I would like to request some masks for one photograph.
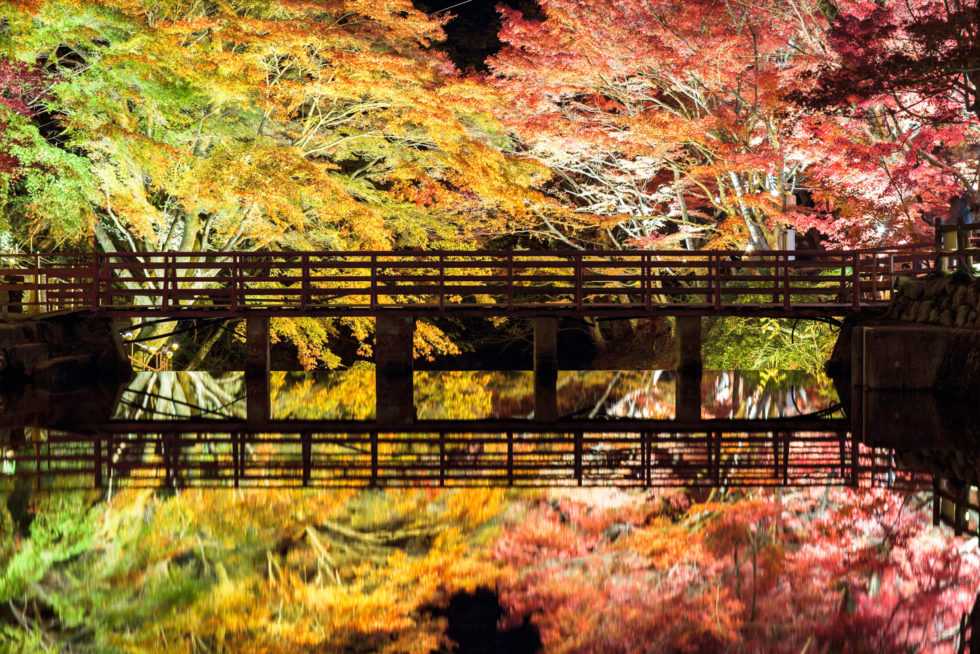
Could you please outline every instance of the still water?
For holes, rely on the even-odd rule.
[[[669,371],[565,371],[558,375],[558,423],[534,423],[533,375],[521,372],[415,372],[416,423],[399,430],[378,427],[373,369],[331,373],[275,373],[271,381],[271,419],[262,425],[251,424],[243,374],[140,372],[123,389],[88,389],[76,399],[59,397],[43,411],[26,409],[38,398],[8,397],[0,487],[0,606],[0,643],[8,651],[558,652],[955,651],[969,639],[980,570],[977,548],[976,476],[970,420],[926,396],[840,396],[829,379],[792,372],[706,371],[693,392]]]
[[[792,371],[755,372],[705,371],[700,386],[701,415],[706,418],[743,418],[784,417],[819,413],[838,405],[837,392],[829,378]],[[247,407],[244,375],[238,371],[216,376],[205,372],[140,372],[124,387],[112,418],[119,420],[186,418],[246,419]],[[533,373],[524,371],[429,371],[415,373],[415,403],[419,420],[531,419],[534,410]],[[558,415],[567,418],[605,418],[674,419],[676,406],[676,377],[672,371],[561,371],[558,378]],[[297,373],[272,373],[272,418],[276,420],[370,420],[375,417],[376,395],[373,369],[337,372]]]

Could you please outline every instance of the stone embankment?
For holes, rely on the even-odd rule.
[[[68,312],[37,317],[23,315],[0,322],[0,387],[32,386],[56,392],[66,391],[82,385],[91,384],[97,379],[126,379],[133,373],[120,338],[110,321],[88,312]]]
[[[938,275],[925,279],[904,278],[899,286],[888,312],[887,318],[905,323],[914,323],[971,329],[980,329],[980,279],[975,279],[964,273],[958,273],[950,276]]]
[[[836,379],[848,379],[853,386],[869,389],[968,391],[980,390],[980,279],[959,272],[952,275],[937,274],[921,279],[904,279],[897,288],[888,311],[881,317],[850,320],[843,327],[827,369]]]

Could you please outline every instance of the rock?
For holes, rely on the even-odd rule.
[[[900,314],[899,319],[900,321],[911,322],[915,320],[916,312],[916,304],[911,304]]]
[[[925,282],[924,293],[925,297],[932,298],[942,293],[947,285],[946,278],[942,276],[937,276]]]
[[[940,325],[947,327],[953,326],[953,313],[951,309],[944,309],[939,315],[938,320]]]
[[[916,304],[916,311],[914,320],[921,323],[927,321],[931,311],[932,311],[931,303],[927,300],[922,300]]]
[[[973,306],[977,305],[978,295],[975,285],[971,285],[967,287],[966,296],[966,301],[969,305]]]
[[[965,304],[960,304],[956,309],[956,314],[954,322],[957,327],[966,327],[967,323],[967,319],[970,311],[970,307]]]
[[[930,310],[926,322],[934,324],[939,321],[940,314],[937,309],[934,308]]]
[[[31,377],[39,388],[61,392],[71,383],[85,384],[95,378],[126,379],[133,373],[118,332],[110,320],[96,315],[92,312],[76,311],[34,317],[22,316],[0,324],[0,347],[5,365],[0,366],[0,384],[21,384],[29,382]]]
[[[953,294],[952,298],[952,302],[954,306],[958,306],[962,304],[965,304],[967,295],[967,287],[962,285],[956,285]]]
[[[91,379],[91,371],[93,367],[93,353],[83,353],[48,359],[37,365],[34,370],[34,382],[37,387],[54,392],[63,392],[81,387],[85,381]]]
[[[976,311],[971,309],[968,314],[966,322],[968,327],[972,327],[975,326],[976,321],[978,314]]]
[[[14,373],[30,376],[38,364],[50,357],[48,345],[42,343],[25,343],[6,348],[0,350],[0,372],[9,374]]]
[[[957,269],[949,278],[949,283],[956,285],[966,285],[972,283],[974,279],[971,273],[965,270]]]
[[[917,300],[922,296],[927,283],[923,280],[918,280],[905,277],[900,279],[898,289],[900,296],[909,298],[911,300]]]

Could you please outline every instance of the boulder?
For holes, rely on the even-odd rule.
[[[900,297],[905,297],[911,300],[917,300],[923,295],[926,285],[926,280],[920,280],[907,277],[899,279],[898,292]]]
[[[957,306],[954,322],[957,327],[966,327],[970,309],[969,305],[963,304]]]

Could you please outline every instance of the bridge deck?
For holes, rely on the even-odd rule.
[[[338,316],[373,316],[391,311],[418,315],[499,316],[579,315],[632,317],[658,315],[723,315],[812,317],[845,314],[886,305],[898,277],[920,274],[933,266],[934,252],[927,246],[844,251],[776,251],[749,254],[731,251],[608,251],[604,252],[526,251],[168,253],[108,253],[52,255],[3,255],[0,270],[0,309],[5,313],[40,313],[68,309],[89,309],[113,316],[147,317]]]

